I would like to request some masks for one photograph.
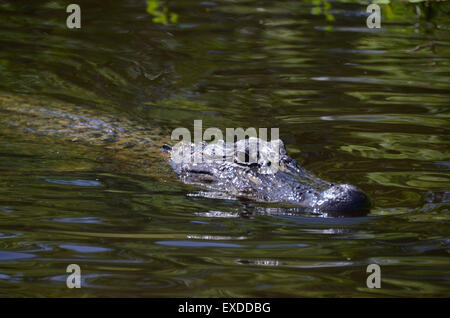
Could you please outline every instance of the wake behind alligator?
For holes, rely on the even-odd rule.
[[[203,142],[199,144],[180,143],[173,147],[166,144],[169,140],[157,128],[140,126],[128,119],[119,119],[105,114],[99,115],[88,109],[55,101],[40,101],[35,98],[9,94],[0,94],[1,129],[4,133],[10,130],[27,135],[44,136],[67,143],[88,147],[96,147],[114,162],[114,167],[121,167],[121,171],[133,170],[145,175],[156,175],[155,167],[163,157],[167,157],[174,171],[184,183],[195,185],[210,191],[200,193],[204,196],[212,198],[242,198],[264,202],[281,202],[299,206],[306,211],[332,216],[358,216],[367,214],[370,209],[370,201],[363,191],[352,185],[331,183],[321,179],[301,167],[296,161],[289,157],[281,140],[267,142],[260,139],[252,138],[230,143],[220,141],[212,148]],[[193,158],[200,156],[209,158],[199,162],[192,160],[178,161],[180,152],[189,153]],[[272,149],[279,149],[277,156],[273,156]],[[214,154],[219,148],[223,151],[220,156]],[[254,144],[258,145],[256,152],[251,151]],[[228,160],[224,160],[223,150],[225,153]],[[247,159],[252,156],[256,157],[251,161]],[[233,150],[240,149],[241,154]]]

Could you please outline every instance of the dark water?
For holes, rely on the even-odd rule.
[[[148,9],[146,1],[79,1],[82,12],[82,27],[78,30],[66,29],[66,1],[22,1],[0,1],[0,91],[60,100],[82,106],[100,114],[124,118],[161,130],[167,137],[176,126],[192,128],[194,119],[203,119],[203,127],[278,127],[291,156],[324,179],[358,185],[371,196],[376,206],[366,218],[325,218],[299,213],[286,214],[276,206],[229,200],[208,199],[189,195],[196,190],[177,182],[175,176],[158,165],[149,167],[151,175],[126,173],[106,166],[97,150],[55,143],[48,139],[2,131],[0,138],[0,296],[197,296],[268,296],[279,297],[318,296],[449,296],[450,116],[449,109],[450,39],[448,3],[433,3],[432,8],[421,7],[420,16],[414,4],[382,5],[382,30],[369,30],[365,24],[367,2],[351,1],[150,1]],[[82,289],[73,290],[66,288],[66,266],[77,263],[82,269]],[[381,265],[382,289],[366,288],[366,266],[372,263]]]

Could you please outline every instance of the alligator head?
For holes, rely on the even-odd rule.
[[[221,140],[213,144],[203,142],[196,144],[181,142],[172,147],[166,145],[162,148],[170,153],[172,167],[184,183],[199,185],[215,191],[214,193],[227,193],[232,196],[252,199],[259,201],[290,203],[304,207],[306,211],[321,213],[334,216],[366,215],[370,208],[370,202],[365,193],[353,185],[345,184],[335,184],[323,180],[303,168],[294,160],[287,155],[283,142],[279,140],[267,142],[258,138],[253,137],[233,143],[228,143]]]

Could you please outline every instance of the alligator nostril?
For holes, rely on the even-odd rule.
[[[321,193],[319,202],[314,209],[321,212],[330,212],[342,216],[348,216],[365,215],[369,212],[371,205],[370,200],[364,192],[355,186],[346,184],[342,184],[336,185]]]

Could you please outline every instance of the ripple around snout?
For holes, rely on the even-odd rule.
[[[10,251],[0,251],[0,262],[7,261],[15,261],[32,258],[36,256],[35,255],[30,253],[26,253]]]
[[[98,181],[92,180],[85,180],[81,179],[71,180],[55,179],[49,178],[45,178],[44,181],[54,184],[63,185],[77,186],[84,187],[101,187],[102,183]]]
[[[242,248],[242,246],[238,244],[226,243],[210,242],[194,241],[190,241],[184,240],[186,241],[158,241],[154,243],[169,246],[182,247],[203,248],[207,247],[212,248]]]

